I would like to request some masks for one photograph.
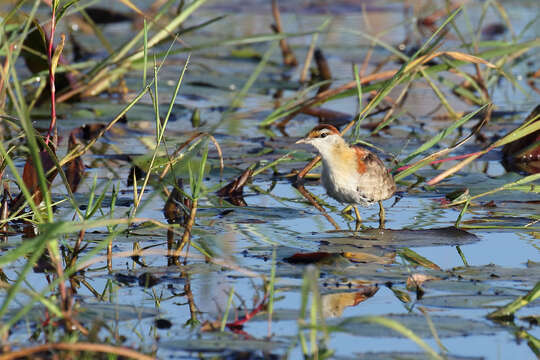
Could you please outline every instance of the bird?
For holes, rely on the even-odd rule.
[[[382,201],[392,197],[396,190],[396,185],[392,175],[378,156],[365,148],[355,145],[349,145],[334,126],[327,124],[321,124],[313,128],[306,137],[296,141],[296,144],[309,144],[317,149],[322,159],[322,167],[321,182],[328,195],[339,202],[353,207],[356,215],[357,224],[361,222],[361,217],[357,205],[366,207],[379,202],[379,221],[380,227],[384,227],[385,212]]]

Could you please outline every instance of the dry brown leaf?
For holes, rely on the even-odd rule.
[[[75,193],[84,175],[85,171],[85,167],[81,156],[77,156],[71,160],[65,165],[64,170],[69,185],[72,193]],[[79,143],[75,136],[75,131],[72,131],[69,138],[68,145],[68,152],[74,150]]]
[[[491,68],[497,68],[495,65],[483,59],[469,54],[453,51],[443,51],[424,55],[417,58],[407,65],[404,71],[409,71],[418,65],[425,64],[435,58],[440,56],[445,55],[449,56],[457,60],[469,62],[477,64],[483,64]]]
[[[416,273],[411,275],[407,278],[406,285],[407,289],[411,291],[416,291],[423,283],[427,281],[440,280],[440,278],[424,274]]]
[[[343,256],[351,261],[356,262],[365,263],[388,264],[392,264],[395,259],[395,252],[388,253],[381,256],[374,255],[369,253],[361,252],[343,252]]]
[[[375,295],[379,289],[378,286],[361,286],[357,292],[346,292],[327,294],[322,296],[322,308],[324,316],[328,318],[333,317],[340,317],[346,307],[353,307]]]
[[[32,195],[36,204],[40,204],[43,199],[41,191],[39,187],[38,175],[33,162],[30,156],[28,157],[23,170],[23,180],[25,185],[29,191]],[[47,177],[47,185],[49,188],[53,180],[56,176],[58,172],[56,169],[49,173],[55,166],[54,162],[51,158],[49,154],[46,150],[39,151],[39,156],[43,167],[44,173],[49,174]],[[21,193],[18,198],[23,194]]]
[[[491,68],[497,68],[495,65],[481,58],[472,55],[459,52],[451,51],[447,51],[443,53],[445,54],[452,57],[457,60],[465,61],[475,63],[483,64]]]

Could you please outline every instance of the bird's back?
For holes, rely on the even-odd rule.
[[[368,150],[357,146],[350,146],[346,145],[334,148],[332,150],[321,153],[323,162],[322,183],[330,196],[343,203],[356,204],[367,206],[373,203],[390,198],[395,192],[396,187],[392,176],[383,163],[377,156]]]
[[[360,175],[360,179],[358,185],[358,191],[368,198],[373,202],[388,199],[395,193],[396,185],[393,177],[380,158],[370,151],[358,146],[353,146],[350,148],[354,149],[362,163],[362,171],[359,171]]]

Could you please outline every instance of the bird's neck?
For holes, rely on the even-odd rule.
[[[349,167],[355,168],[356,164],[355,155],[355,151],[348,145],[346,141],[340,138],[330,146],[325,146],[318,149],[323,161],[324,166],[330,168],[334,168],[336,167],[345,169]]]

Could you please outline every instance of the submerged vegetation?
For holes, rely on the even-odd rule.
[[[538,4],[491,0],[460,3],[447,1],[391,2],[337,2],[306,4],[259,0],[249,10],[243,1],[170,1],[104,3],[99,1],[13,0],[0,5],[0,234],[2,249],[0,260],[0,359],[37,358],[338,358],[477,359],[501,354],[487,349],[497,343],[502,356],[540,356],[537,300],[540,295],[539,191],[540,133]],[[378,152],[392,171],[399,193],[387,202],[386,226],[378,227],[376,209],[364,209],[362,227],[317,185],[319,158],[293,143],[317,122],[335,125],[348,140]]]

